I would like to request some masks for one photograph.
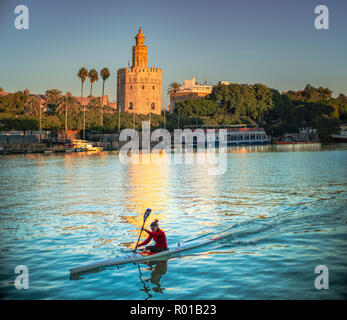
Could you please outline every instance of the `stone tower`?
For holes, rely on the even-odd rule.
[[[143,35],[141,27],[140,27],[139,31],[135,38],[136,42],[136,46],[133,46],[132,55],[132,67],[137,66],[141,68],[146,68],[147,66],[147,56],[148,50],[146,45],[144,45],[145,36]]]
[[[136,42],[132,49],[132,66],[130,67],[119,69],[117,73],[117,106],[123,111],[132,113],[145,114],[151,113],[160,114],[161,112],[161,94],[162,72],[161,68],[151,67],[147,67],[147,59],[148,47],[144,44],[145,38],[141,28],[135,38]]]

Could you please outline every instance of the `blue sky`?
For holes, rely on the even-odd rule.
[[[221,80],[245,83],[263,83],[278,90],[301,89],[308,83],[331,88],[335,96],[339,93],[347,93],[347,1],[343,0],[238,0],[184,0],[141,0],[122,1],[112,0],[59,0],[0,0],[0,86],[9,91],[28,89],[35,93],[44,93],[46,89],[55,88],[78,95],[80,91],[80,83],[76,75],[81,66],[99,69],[107,65],[111,72],[111,77],[107,80],[105,90],[113,101],[116,97],[116,70],[131,63],[131,48],[140,24],[143,29],[149,50],[148,65],[163,68],[163,104],[168,105],[167,87],[170,82],[181,82],[194,76],[201,82],[206,79],[211,85]],[[330,13],[330,30],[316,30],[314,26],[314,8],[321,3],[327,5]],[[14,26],[14,7],[20,3],[29,7],[30,30],[17,30]],[[101,94],[102,84],[100,80],[95,86],[94,94]],[[89,82],[86,87],[89,93]]]

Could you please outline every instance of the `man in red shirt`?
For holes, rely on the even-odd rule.
[[[152,239],[153,238],[155,242],[155,246],[148,246],[142,250],[142,252],[151,253],[155,253],[163,251],[168,250],[167,245],[166,236],[164,231],[160,229],[158,224],[158,220],[156,219],[155,221],[150,224],[151,231],[144,229],[148,234],[148,236],[146,240],[142,242],[138,245],[140,247],[145,245],[149,243]]]

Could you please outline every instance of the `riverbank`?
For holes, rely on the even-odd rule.
[[[264,152],[284,152],[307,151],[343,150],[347,150],[347,143],[310,143],[298,144],[294,143],[292,144],[286,144],[280,145],[276,144],[260,145],[244,145],[227,147],[227,153],[241,153]],[[44,144],[13,144],[9,145],[0,145],[0,155],[23,154],[53,154],[76,153],[96,154],[102,152],[110,152],[118,154],[120,150],[120,147],[110,147],[92,151],[75,149],[76,148],[67,148],[60,146],[48,147]],[[171,152],[173,153],[175,149],[172,147]],[[192,149],[195,153],[196,148]]]
[[[44,154],[59,153],[70,153],[81,152],[96,153],[102,151],[119,151],[119,148],[106,148],[98,150],[99,149],[93,150],[85,150],[82,148],[77,148],[65,147],[61,145],[54,145],[53,147],[49,147],[45,144],[33,143],[26,143],[22,144],[6,144],[0,145],[0,154],[29,154],[40,153]]]

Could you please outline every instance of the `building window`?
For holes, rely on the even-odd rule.
[[[131,101],[129,105],[129,110],[132,110],[133,108],[133,103]]]
[[[143,84],[142,87],[143,90],[145,88]]]
[[[154,91],[155,87],[155,86],[152,87]]]
[[[151,109],[154,110],[155,109],[155,105],[154,101],[151,105]]]
[[[131,91],[132,89],[132,84],[130,87]]]

